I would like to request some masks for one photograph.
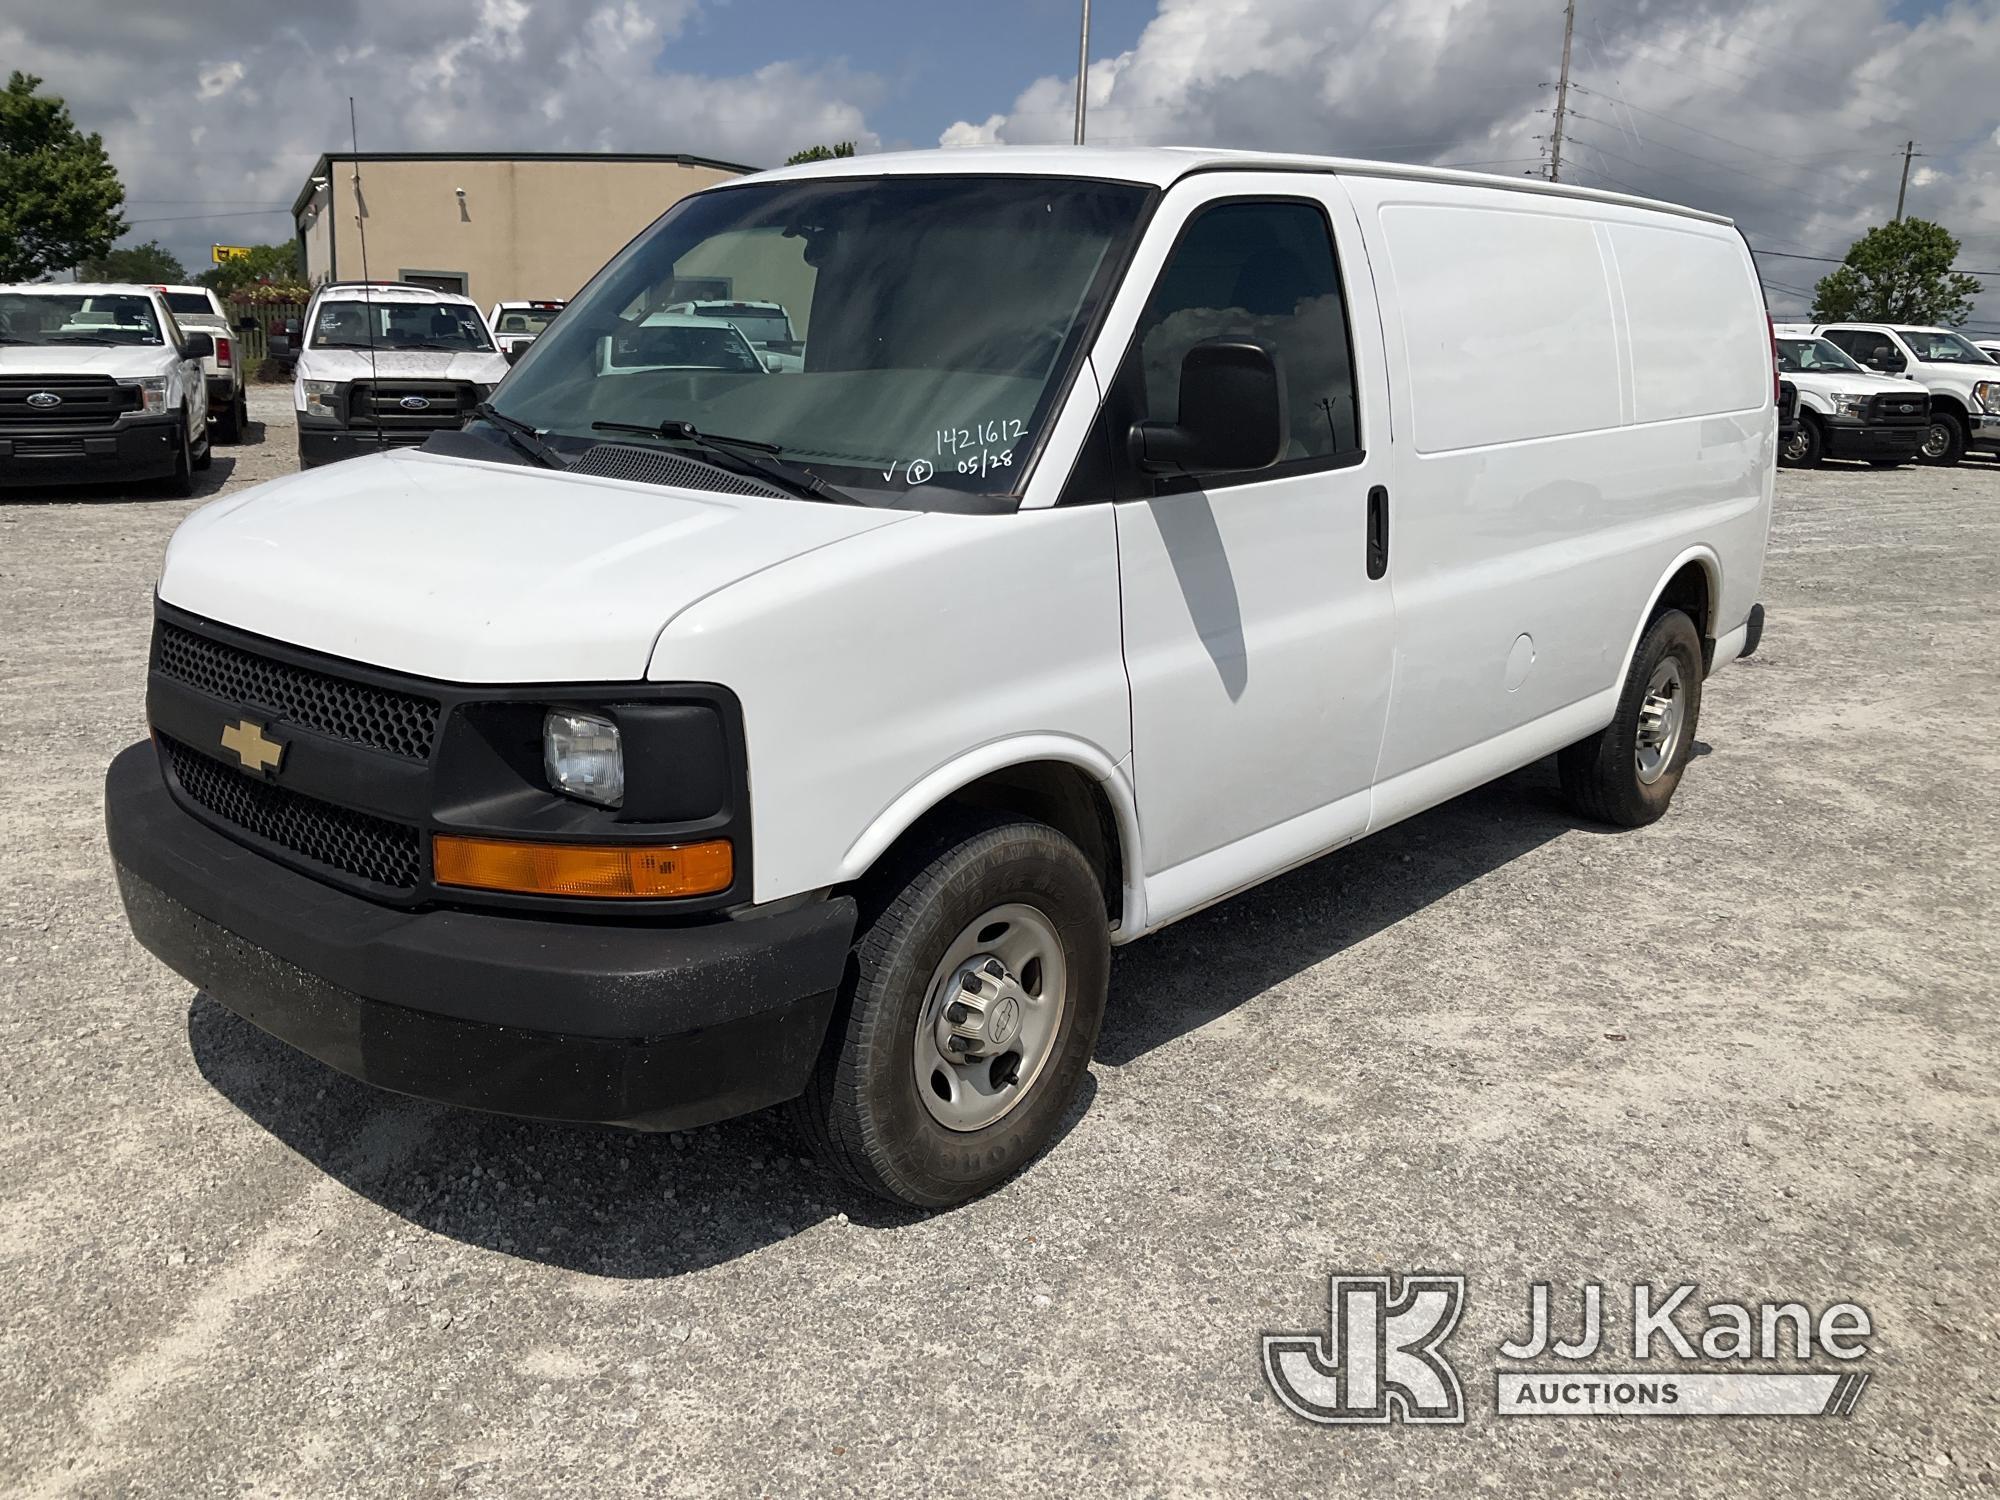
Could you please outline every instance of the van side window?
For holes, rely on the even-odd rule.
[[[1201,212],[1184,231],[1142,317],[1124,379],[1143,386],[1143,411],[1135,420],[1176,421],[1181,363],[1194,344],[1218,337],[1252,337],[1274,350],[1287,391],[1291,436],[1279,467],[1360,451],[1353,365],[1345,303],[1329,229],[1322,209],[1304,201],[1223,202]]]

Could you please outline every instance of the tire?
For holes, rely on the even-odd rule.
[[[1611,725],[1558,753],[1558,769],[1564,794],[1578,813],[1592,820],[1630,828],[1652,823],[1666,812],[1693,748],[1698,725],[1703,669],[1702,642],[1690,617],[1676,608],[1658,615],[1643,636],[1627,674]]]
[[[1963,420],[1950,411],[1936,411],[1931,414],[1931,426],[1919,454],[1920,461],[1935,466],[1954,466],[1964,458],[1967,445],[1967,435]]]
[[[895,1203],[932,1211],[984,1194],[1016,1173],[1048,1146],[1083,1081],[1101,1026],[1109,975],[1109,923],[1097,875],[1076,845],[1046,824],[996,815],[968,815],[913,846],[864,898],[863,912],[835,1019],[815,1073],[791,1113],[821,1158],[851,1182]]]
[[[246,420],[244,396],[239,392],[234,395],[229,404],[213,425],[213,438],[230,445],[242,441]]]
[[[192,469],[197,472],[209,470],[213,461],[213,440],[204,421],[200,447],[192,457]]]
[[[188,498],[194,494],[193,465],[188,421],[185,412],[179,426],[179,441],[176,449],[174,470],[162,483],[166,493],[177,498]]]
[[[1814,416],[1800,413],[1793,437],[1781,447],[1779,459],[1786,467],[1813,468],[1820,466],[1824,456],[1825,441],[1823,432]]]

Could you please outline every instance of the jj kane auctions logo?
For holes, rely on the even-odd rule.
[[[1599,1282],[1579,1286],[1574,1338],[1556,1336],[1549,1283],[1529,1287],[1526,1329],[1497,1347],[1500,1360],[1515,1363],[1565,1361],[1551,1368],[1495,1368],[1495,1412],[1502,1416],[1708,1416],[1735,1415],[1848,1416],[1871,1378],[1858,1370],[1798,1373],[1758,1367],[1777,1361],[1809,1362],[1819,1355],[1848,1364],[1865,1357],[1873,1328],[1867,1311],[1851,1301],[1830,1304],[1816,1317],[1803,1302],[1713,1302],[1697,1309],[1693,1283],[1662,1290],[1644,1282],[1630,1287],[1629,1355],[1640,1370],[1580,1370],[1575,1365],[1607,1351],[1606,1329],[1614,1320]],[[1337,1274],[1330,1277],[1327,1331],[1263,1336],[1263,1375],[1281,1402],[1300,1417],[1319,1424],[1465,1423],[1466,1407],[1458,1372],[1444,1350],[1464,1311],[1467,1285],[1462,1275],[1422,1272],[1402,1276]],[[1660,1357],[1728,1365],[1725,1370],[1688,1370],[1645,1364]]]

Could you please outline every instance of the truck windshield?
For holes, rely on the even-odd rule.
[[[690,424],[696,431],[775,446],[782,458],[874,503],[949,505],[948,494],[1015,495],[1152,191],[1134,184],[994,175],[810,179],[721,188],[684,200],[619,254],[524,357],[495,397],[495,408],[561,445],[599,440],[592,423]]]
[[[1868,373],[1834,344],[1823,338],[1781,338],[1776,341],[1780,369],[1785,373]]]
[[[528,307],[510,307],[502,304],[494,330],[501,335],[539,335],[546,329],[560,310],[560,306]]]
[[[69,344],[157,345],[164,342],[150,297],[119,294],[72,294],[8,292],[0,295],[0,341],[18,344],[52,345]]]
[[[1951,332],[1898,329],[1898,333],[1919,361],[1930,362],[1978,364],[1990,364],[1988,357],[1968,341]]]
[[[342,300],[321,301],[313,315],[310,347],[364,349],[370,346],[370,327],[373,323],[373,345],[378,350],[402,349],[468,351],[490,351],[493,347],[477,310],[468,305],[440,302]]]

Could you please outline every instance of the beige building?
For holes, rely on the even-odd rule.
[[[308,278],[313,283],[363,279],[362,228],[366,231],[367,272],[374,280],[400,280],[462,292],[484,307],[501,300],[567,299],[640,230],[685,194],[756,169],[687,155],[363,153],[330,153],[321,157],[292,207]]]

